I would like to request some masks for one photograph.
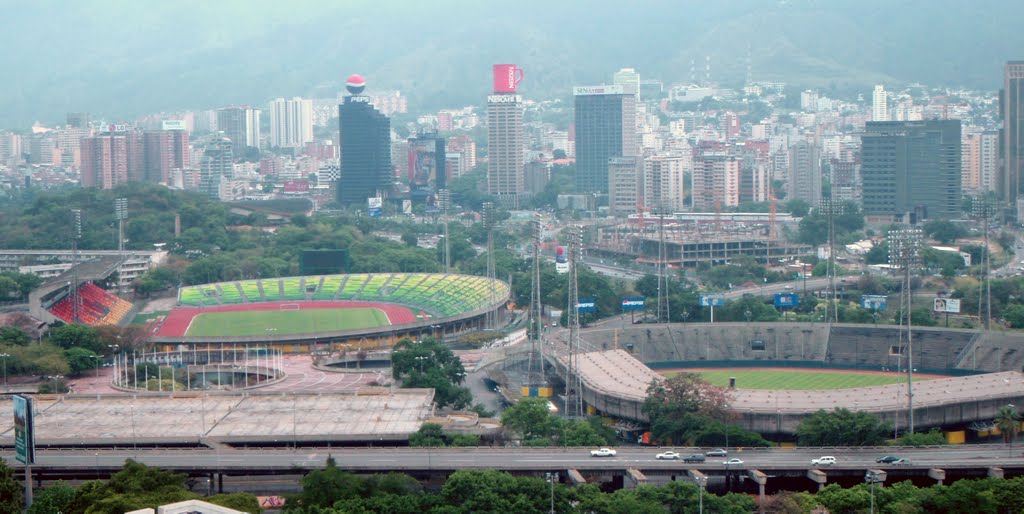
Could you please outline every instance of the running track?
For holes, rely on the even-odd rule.
[[[299,309],[335,309],[358,308],[373,308],[383,311],[392,325],[411,323],[418,321],[416,315],[406,307],[400,305],[371,302],[347,301],[316,301],[314,302],[266,302],[247,304],[226,305],[200,308],[194,307],[180,307],[172,310],[154,335],[166,337],[183,337],[194,317],[200,314],[222,312],[253,311],[280,311],[282,305],[299,305]]]

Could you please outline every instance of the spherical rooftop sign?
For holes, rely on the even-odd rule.
[[[354,75],[349,76],[346,82],[346,88],[350,94],[358,94],[362,93],[365,88],[366,84],[365,80],[362,76],[357,74],[352,74]]]

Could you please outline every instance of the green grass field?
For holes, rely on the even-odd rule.
[[[261,336],[271,334],[275,336],[387,326],[389,323],[385,312],[374,308],[348,308],[346,309],[311,309],[276,311],[261,310],[257,311],[242,311],[207,313],[196,315],[186,333],[187,336],[207,337],[214,336]]]
[[[863,373],[855,371],[836,370],[816,371],[795,369],[791,370],[740,370],[722,370],[700,371],[696,373],[716,386],[726,387],[730,377],[735,377],[737,389],[804,390],[818,390],[839,389],[895,384],[896,378],[893,374]],[[915,380],[926,380],[932,377],[922,375],[919,379],[915,374]],[[679,372],[668,372],[665,376],[672,376]]]

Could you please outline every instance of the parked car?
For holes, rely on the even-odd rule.
[[[667,451],[656,454],[656,459],[663,460],[675,460],[680,458],[680,454],[676,452],[672,451]]]
[[[816,458],[811,460],[811,464],[816,466],[821,465],[831,465],[836,463],[836,458],[833,456],[821,456],[823,457]]]
[[[900,457],[895,456],[891,455],[887,455],[876,459],[875,463],[890,464],[896,461],[900,460]]]
[[[738,458],[733,458],[723,462],[723,464],[727,466],[734,465],[743,465],[744,463],[745,462]]]
[[[616,450],[608,448],[600,448],[602,449],[592,450],[590,453],[592,457],[612,457],[616,455]]]
[[[683,461],[687,463],[704,463],[706,459],[704,455],[700,454],[693,454],[683,458]]]
[[[727,451],[724,449],[716,449],[709,451],[704,455],[711,457],[722,457],[727,456]]]

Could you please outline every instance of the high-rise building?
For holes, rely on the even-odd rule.
[[[233,150],[234,144],[229,138],[216,138],[206,146],[200,165],[199,182],[199,191],[210,198],[217,199],[221,197],[221,184],[233,178]]]
[[[127,182],[141,181],[144,175],[143,164],[143,149],[141,133],[122,126],[112,126],[110,131],[80,139],[81,165],[81,182],[83,187],[94,187],[102,189],[109,189]]]
[[[488,148],[487,192],[499,198],[499,203],[507,208],[518,208],[520,196],[525,192],[524,174],[526,138],[523,127],[523,116],[524,108],[522,96],[512,93],[489,95],[487,100]]]
[[[1024,173],[1024,61],[1010,61],[1005,66],[1003,87],[1000,93],[1000,113],[1004,124],[1001,131],[1002,143],[1002,163],[1003,167],[999,183],[1000,198],[1013,207],[1022,191],[1022,173]],[[1018,221],[1024,217],[1018,212]]]
[[[643,205],[649,209],[656,209],[661,212],[679,212],[685,208],[685,174],[686,170],[684,157],[673,155],[657,155],[643,159],[643,176],[641,182],[643,190]]]
[[[13,165],[21,160],[22,148],[22,139],[20,135],[10,132],[4,132],[0,134],[0,164],[4,164]]]
[[[313,100],[295,97],[288,100],[280,98],[271,101],[269,105],[270,119],[270,147],[285,148],[298,148],[313,140]]]
[[[234,156],[241,156],[245,154],[248,148],[260,149],[260,111],[246,106],[244,107],[231,107],[218,109],[216,123],[218,131],[224,132],[224,136],[232,141],[232,151]]]
[[[910,221],[917,221],[923,218],[952,219],[960,215],[962,153],[961,144],[961,120],[928,120],[896,122],[868,122],[862,140],[862,157],[863,209],[866,216],[877,217],[883,220],[910,217]]]
[[[643,204],[643,182],[644,176],[641,158],[637,156],[611,157],[608,164],[609,182],[608,200],[610,213],[616,216],[625,216],[636,213]]]
[[[410,189],[414,201],[423,201],[426,196],[446,187],[447,182],[446,139],[435,134],[421,134],[408,140],[408,144],[406,157],[408,165],[407,176]]]
[[[982,195],[988,192],[995,191],[994,186],[998,172],[999,150],[999,134],[995,131],[981,131],[964,135],[962,145],[962,163],[961,180],[964,193],[972,195]]]
[[[362,94],[366,84],[362,76],[353,74],[348,78],[346,86],[350,94],[339,107],[340,161],[340,177],[337,187],[337,200],[342,204],[365,203],[368,198],[386,196],[392,180],[390,119],[375,109],[370,102],[370,98]]]
[[[84,112],[73,112],[71,113],[67,113],[66,120],[67,127],[70,127],[84,130],[89,128],[89,114]]]
[[[165,184],[170,184],[170,173],[172,169],[184,169],[190,167],[189,134],[185,129],[170,129],[145,131],[143,135],[144,171],[144,177],[146,181]]]
[[[613,74],[613,85],[625,86],[634,92],[639,97],[641,83],[640,74],[633,68],[623,68]]]
[[[629,85],[574,87],[575,107],[575,124],[576,186],[578,192],[608,193],[608,162],[611,157],[625,157],[637,155],[638,150],[636,120],[636,95]]]
[[[787,199],[797,199],[805,201],[809,206],[816,206],[820,203],[822,196],[822,177],[818,147],[814,144],[802,139],[789,148],[789,162],[790,170],[787,185]]]
[[[469,135],[461,134],[448,139],[446,151],[446,155],[450,160],[453,155],[458,155],[457,161],[457,166],[453,166],[450,172],[450,178],[454,179],[459,177],[476,167],[476,143]]]
[[[534,160],[524,165],[524,188],[527,193],[537,194],[543,192],[550,180],[550,165],[540,160]]]
[[[872,97],[872,121],[889,121],[888,104],[888,95],[883,85],[875,85]]]
[[[693,169],[691,179],[691,188],[692,206],[695,211],[718,211],[728,207],[739,206],[739,195],[741,162],[738,158],[721,153],[707,153],[699,156],[694,157]]]

